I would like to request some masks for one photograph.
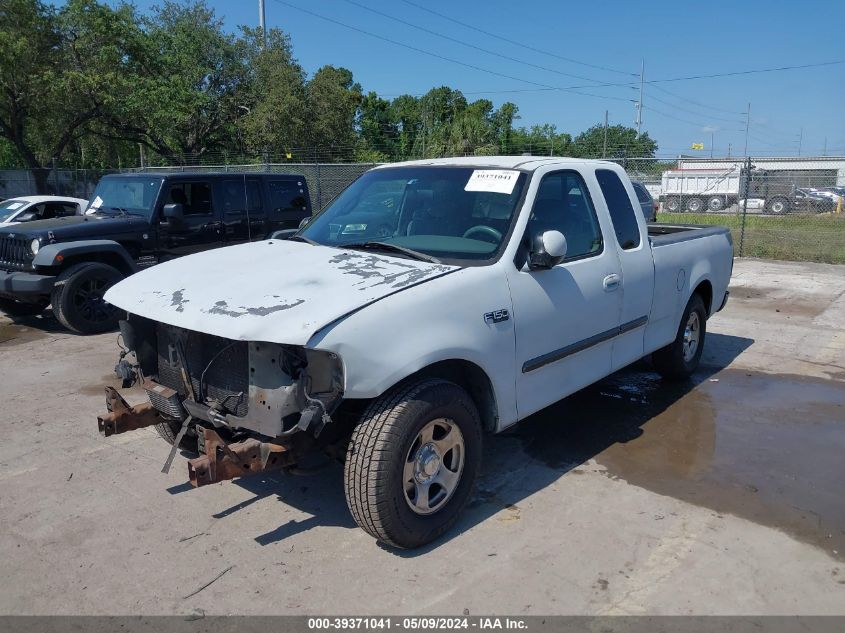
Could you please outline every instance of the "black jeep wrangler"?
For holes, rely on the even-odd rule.
[[[265,239],[277,230],[298,228],[302,220],[311,216],[311,204],[306,182],[303,176],[277,174],[179,173],[167,174],[134,173],[105,176],[98,184],[85,215],[38,221],[0,229],[0,310],[11,315],[36,314],[51,305],[56,318],[67,328],[78,333],[97,333],[116,328],[121,313],[103,300],[105,291],[123,278],[143,268],[179,256],[223,246]]]

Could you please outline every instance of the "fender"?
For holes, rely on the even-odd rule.
[[[111,240],[80,240],[78,241],[50,244],[42,246],[34,257],[33,264],[37,267],[46,267],[59,266],[64,259],[81,255],[92,254],[110,253],[119,256],[123,262],[127,270],[133,273],[138,271],[138,266],[123,246],[118,242]]]

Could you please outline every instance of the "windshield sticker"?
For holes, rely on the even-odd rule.
[[[519,171],[511,170],[502,170],[486,169],[484,170],[474,170],[467,183],[464,189],[465,191],[486,192],[491,192],[507,194],[512,193],[520,173]]]
[[[95,209],[99,208],[102,204],[104,200],[100,197],[98,196],[91,202],[90,207]]]
[[[12,203],[7,206],[8,211],[9,210],[15,210],[20,208],[24,206],[25,203],[21,202],[17,202],[19,203]]]

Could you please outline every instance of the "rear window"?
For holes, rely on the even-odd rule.
[[[277,215],[285,212],[296,211],[307,211],[307,200],[304,185],[304,181],[298,180],[270,180],[268,184],[270,199],[270,207],[271,213]]]
[[[238,214],[248,210],[250,214],[261,214],[263,210],[261,199],[260,183],[254,179],[228,179],[223,181],[222,186],[222,202],[224,213],[234,213]]]
[[[640,233],[636,215],[629,196],[619,176],[611,170],[601,169],[596,170],[596,176],[608,207],[619,247],[625,250],[636,248],[640,245]]]
[[[642,203],[647,203],[651,201],[651,197],[644,185],[637,183],[633,183],[634,189],[639,201]]]

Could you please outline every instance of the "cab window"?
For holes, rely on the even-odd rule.
[[[598,169],[595,174],[605,199],[611,218],[618,244],[624,250],[637,248],[640,244],[640,231],[636,216],[629,196],[620,178],[615,172],[605,169]]]
[[[224,213],[231,214],[241,214],[247,209],[251,215],[259,215],[263,213],[263,207],[261,199],[260,183],[254,179],[229,179],[222,182],[222,204]]]
[[[207,215],[212,213],[211,190],[210,182],[176,182],[171,184],[165,203],[182,204],[184,208],[184,216],[197,215]]]
[[[545,176],[540,184],[528,224],[528,235],[532,236],[550,230],[557,230],[565,236],[567,244],[565,262],[595,255],[601,252],[603,244],[601,231],[595,211],[583,180],[579,174],[567,171],[553,173]]]

